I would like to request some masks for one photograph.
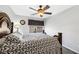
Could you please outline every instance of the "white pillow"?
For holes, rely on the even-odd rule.
[[[10,29],[7,27],[7,23],[4,21],[2,24],[0,29],[0,33],[4,32],[5,31],[8,33],[10,33]]]

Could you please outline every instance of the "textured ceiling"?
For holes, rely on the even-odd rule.
[[[10,6],[16,15],[19,15],[31,17],[42,18],[38,15],[32,15],[30,14],[36,13],[36,12],[28,8],[31,7],[32,7],[36,9],[38,8],[38,5],[12,5]],[[51,5],[49,9],[46,11],[51,12],[52,12],[52,15],[44,15],[43,18],[46,18],[52,16],[65,10],[73,6],[71,5]]]

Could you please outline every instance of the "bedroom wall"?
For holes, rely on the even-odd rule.
[[[50,35],[51,37],[53,34],[57,34],[57,32],[62,32],[63,34],[63,39],[62,37],[63,41],[62,43],[64,44],[62,45],[69,49],[72,49],[70,50],[77,52],[75,53],[79,53],[79,25],[78,27],[79,23],[79,6],[75,6],[71,8],[62,12],[63,13],[60,13],[49,18],[45,19],[45,29],[46,33]]]
[[[31,17],[24,16],[16,15],[10,7],[9,5],[0,5],[0,12],[3,12],[7,13],[10,18],[13,23],[14,21],[14,25],[15,24],[20,22],[20,20],[25,20],[26,24],[25,25],[21,25],[19,31],[21,32],[19,33],[25,34],[29,32],[28,19],[43,20],[44,19],[39,18]],[[15,32],[15,29],[14,30]]]
[[[18,23],[20,24],[20,20],[25,20],[25,25],[20,25],[19,31],[21,31],[19,32],[23,34],[23,35],[29,32],[28,21],[28,17],[24,16],[22,16],[16,15],[15,18],[16,16],[16,20],[14,22],[15,24]]]

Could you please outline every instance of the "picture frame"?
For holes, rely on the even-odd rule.
[[[25,25],[25,20],[20,20],[20,24],[23,25]]]

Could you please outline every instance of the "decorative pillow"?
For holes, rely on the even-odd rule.
[[[4,36],[8,35],[7,31],[2,31],[4,32],[0,33],[0,38],[2,38]]]
[[[1,26],[0,31],[0,37],[1,39],[4,35],[5,36],[10,33],[9,27],[8,29],[7,27],[7,23],[4,21]]]

